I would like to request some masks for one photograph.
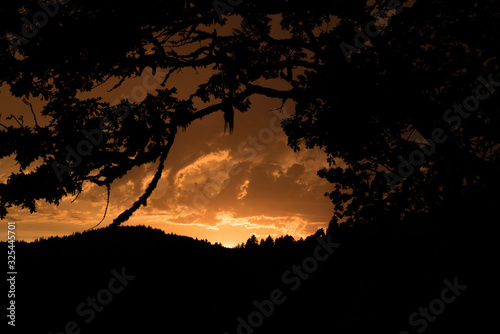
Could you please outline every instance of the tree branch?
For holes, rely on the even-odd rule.
[[[23,99],[23,102],[30,107],[31,112],[33,116],[35,124],[35,126],[38,130],[39,126],[39,124],[38,126],[36,115],[33,109],[32,104],[25,99]]]
[[[105,218],[106,216],[109,205],[110,193],[110,183],[106,184],[107,190],[107,202],[105,210],[104,215],[100,222],[94,226],[87,230],[89,231],[95,228],[101,224]]]
[[[177,130],[178,129],[174,126],[169,136],[168,142],[163,151],[160,158],[160,162],[157,169],[152,181],[151,181],[143,195],[128,209],[123,212],[116,218],[115,218],[110,226],[112,227],[116,227],[120,225],[124,222],[128,220],[134,212],[138,210],[142,205],[146,206],[147,200],[150,196],[161,178],[164,167],[164,163],[173,144]]]

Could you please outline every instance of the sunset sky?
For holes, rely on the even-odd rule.
[[[334,187],[317,176],[316,171],[326,166],[326,154],[318,150],[302,150],[295,153],[287,144],[287,139],[280,126],[281,118],[294,112],[293,102],[287,103],[281,116],[275,110],[281,107],[281,100],[253,96],[251,110],[242,114],[236,110],[234,133],[224,133],[223,113],[218,112],[192,123],[185,132],[179,132],[168,157],[162,179],[148,201],[147,207],[141,207],[126,224],[131,225],[149,225],[166,231],[221,243],[229,248],[244,241],[254,234],[259,238],[289,234],[296,238],[305,237],[328,225],[334,209],[333,204],[323,195]],[[18,208],[11,208],[5,221],[17,221],[18,239],[31,241],[37,238],[81,232],[97,224],[103,216],[106,204],[106,189],[86,183],[82,194],[72,203],[74,196],[65,198],[58,207],[39,201],[37,214]],[[144,191],[158,167],[157,163],[134,169],[125,177],[113,183],[107,216],[100,226],[107,226],[122,212],[133,204]],[[108,92],[117,82],[111,80],[79,98],[100,97],[113,105],[123,98],[139,103],[146,97],[145,93],[154,94],[164,76],[160,68],[154,75],[149,67],[139,78],[129,79],[118,89]],[[200,83],[206,82],[213,73],[211,69],[189,69],[172,75],[167,82],[167,88],[175,87],[180,95],[185,97],[194,92]],[[0,87],[1,123],[13,124],[4,118],[10,114],[23,115],[26,123],[33,123],[30,109],[22,100],[11,96],[8,85]],[[0,180],[4,181],[10,173],[18,171],[12,156],[0,161]],[[230,15],[225,24],[215,27],[219,34],[232,34],[232,28],[238,26],[240,17]],[[284,90],[292,88],[282,80],[261,80],[258,84]],[[274,38],[288,38],[288,33],[280,28],[278,17],[273,17],[276,21],[271,32]],[[48,124],[40,114],[43,104],[40,100],[31,99],[40,125]],[[404,5],[410,8],[415,1],[410,1]],[[0,231],[1,239],[6,238],[6,232]],[[193,47],[188,45],[185,52],[191,52]],[[294,74],[300,73],[298,68]]]
[[[167,160],[163,176],[147,205],[135,213],[126,225],[148,225],[165,231],[221,243],[228,248],[245,241],[254,233],[259,238],[289,234],[296,238],[305,237],[327,226],[332,215],[333,205],[323,194],[333,187],[316,175],[317,170],[326,165],[326,155],[318,150],[302,150],[295,153],[287,144],[287,138],[280,126],[280,118],[293,113],[293,103],[286,104],[283,112],[271,110],[281,107],[281,100],[255,97],[250,111],[245,113],[235,112],[234,133],[224,133],[224,122],[222,113],[216,113],[194,122],[184,131],[179,132]],[[74,196],[64,198],[59,206],[51,205],[42,201],[38,202],[38,212],[31,214],[27,211],[12,207],[5,221],[17,222],[17,239],[31,241],[41,237],[69,235],[74,232],[82,232],[97,224],[103,216],[106,204],[106,189],[87,183],[77,200],[72,203]],[[100,226],[106,226],[141,195],[156,171],[157,163],[134,169],[125,177],[113,183],[107,216]],[[98,87],[89,96],[99,96],[111,103],[117,99],[128,97],[132,102],[139,102],[145,97],[144,91],[153,94],[163,74],[160,69],[156,74],[156,81],[149,68],[140,78],[130,79],[117,90],[107,93],[115,82],[110,82]],[[6,85],[0,87],[1,121],[5,124],[11,124],[4,118],[10,114],[23,115],[26,123],[31,124],[32,118],[29,107],[20,100],[10,95]],[[208,79],[209,73],[191,70],[177,75],[167,86],[177,88],[180,94],[187,94],[197,87],[195,81]],[[11,172],[18,170],[12,157],[0,160],[0,179],[5,180]],[[43,103],[32,98],[31,103],[37,113],[39,125],[48,124],[40,114]],[[277,82],[272,82],[274,88],[288,88]],[[2,239],[7,237],[2,230]]]

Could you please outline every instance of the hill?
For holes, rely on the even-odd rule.
[[[160,331],[170,333],[355,333],[374,332],[399,333],[404,330],[411,332],[423,328],[423,319],[418,326],[411,326],[408,321],[411,314],[440,297],[443,289],[455,281],[468,287],[435,319],[426,323],[425,333],[445,333],[467,329],[472,331],[479,326],[476,306],[484,300],[486,272],[477,262],[478,253],[487,251],[465,247],[462,239],[467,233],[462,230],[451,230],[428,223],[409,223],[399,226],[373,226],[325,235],[319,232],[303,241],[278,246],[231,249],[145,227],[106,228],[61,238],[52,238],[30,243],[18,243],[16,250],[18,273],[16,284],[16,329],[23,333],[143,333]],[[325,244],[339,243],[330,254]]]

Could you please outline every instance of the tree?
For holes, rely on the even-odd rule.
[[[325,236],[325,232],[324,229],[320,228],[313,234],[309,236],[304,240],[309,243],[313,243],[317,242],[317,238],[321,238]]]
[[[247,241],[245,245],[245,248],[248,249],[255,249],[259,244],[257,239],[255,235],[253,234]]]
[[[473,92],[480,74],[486,78],[498,69],[495,47],[499,32],[497,28],[499,5],[495,0],[486,0],[464,5],[448,0],[435,0],[404,7],[397,2],[339,0],[328,2],[287,0],[242,2],[233,12],[224,14],[236,28],[230,32],[220,24],[211,2],[145,0],[140,6],[112,0],[104,7],[97,1],[72,1],[59,6],[56,14],[32,29],[23,25],[41,11],[39,4],[25,0],[7,4],[0,9],[0,83],[8,85],[12,94],[20,98],[39,97],[48,102],[41,113],[52,120],[48,126],[28,125],[16,118],[16,126],[2,124],[0,158],[13,155],[21,168],[0,185],[0,218],[14,205],[36,210],[36,199],[58,204],[63,196],[80,192],[85,181],[110,189],[114,181],[136,166],[157,161],[157,172],[145,192],[130,208],[114,219],[112,226],[120,225],[147,201],[161,176],[169,152],[179,128],[186,128],[192,121],[216,112],[223,112],[226,128],[232,132],[234,111],[249,111],[252,95],[262,95],[296,103],[295,116],[283,124],[293,149],[320,147],[328,154],[329,167],[318,174],[334,184],[334,190],[328,194],[335,206],[334,218],[368,223],[391,215],[395,220],[443,207],[467,194],[472,196],[498,186],[498,97],[494,93],[495,82],[489,85],[491,95],[458,127],[452,130],[443,119],[443,112]],[[79,93],[91,91],[108,80],[117,80],[117,88],[124,80],[138,76],[148,68],[166,73],[162,87],[135,106],[124,100],[113,106],[97,98],[81,98]],[[433,130],[441,127],[448,139],[434,148],[424,144],[426,150],[435,150],[401,183],[388,182],[387,175],[398,175],[398,168],[410,167],[399,161],[421,147],[411,140],[411,134],[433,139]],[[199,85],[192,95],[185,97],[165,87],[174,74],[185,68],[214,70],[209,79]],[[82,131],[102,130],[103,139],[81,163],[66,148],[76,148],[82,139]],[[279,90],[262,83],[268,79],[280,79],[289,85],[289,89]],[[278,36],[271,30],[279,24],[286,37]],[[54,171],[55,167],[65,171],[61,183]],[[88,136],[99,142],[97,131]],[[26,172],[27,168],[37,164],[34,171]]]
[[[295,116],[285,125],[290,145],[297,151],[302,143],[308,148],[320,147],[327,153],[330,167],[319,171],[318,175],[334,184],[334,190],[327,194],[335,205],[333,221],[344,220],[348,225],[387,220],[398,221],[412,216],[445,211],[450,212],[487,201],[492,209],[499,198],[491,196],[499,184],[499,126],[498,93],[494,92],[499,80],[498,60],[494,41],[498,41],[498,29],[499,3],[492,1],[480,1],[461,6],[451,1],[416,2],[413,7],[403,9],[372,39],[369,31],[354,35],[364,42],[369,40],[373,46],[364,46],[350,56],[348,66],[340,60],[338,44],[325,45],[327,35],[337,41],[346,39],[345,31],[357,26],[364,27],[371,20],[352,22],[345,20],[330,34],[326,33],[315,38],[322,47],[318,55],[322,71],[307,71],[299,84],[303,90],[298,98]],[[415,143],[414,139],[420,137],[424,144]]]
[[[275,239],[275,246],[279,248],[287,248],[293,246],[295,242],[295,239],[291,236],[287,234],[287,235],[279,237]]]
[[[263,242],[261,244],[264,248],[271,249],[274,245],[274,241],[273,239],[270,235],[265,239],[266,240],[262,239]]]
[[[83,183],[90,182],[108,188],[108,195],[113,181],[128,173],[133,167],[153,162],[158,162],[157,172],[145,192],[130,208],[114,219],[112,225],[117,226],[125,221],[140,207],[147,204],[147,200],[161,177],[165,162],[178,128],[185,128],[194,120],[219,111],[224,112],[225,126],[232,132],[234,109],[245,112],[250,106],[249,97],[254,94],[273,95],[265,88],[251,83],[268,74],[253,70],[267,55],[275,54],[274,50],[264,51],[261,60],[248,61],[250,68],[238,69],[240,61],[251,60],[244,50],[258,51],[260,43],[249,32],[256,23],[266,22],[265,15],[257,20],[251,19],[243,26],[243,30],[231,36],[224,35],[211,3],[204,1],[146,1],[139,6],[111,0],[104,8],[98,1],[70,2],[63,5],[52,5],[48,11],[31,1],[21,1],[1,8],[0,50],[1,84],[7,83],[12,94],[19,98],[38,97],[48,102],[41,114],[52,119],[48,126],[29,125],[16,118],[16,126],[2,124],[0,158],[13,155],[20,166],[20,172],[11,174],[6,182],[0,185],[0,217],[4,218],[9,207],[16,205],[36,212],[36,201],[42,199],[57,205],[63,196],[81,192]],[[77,97],[79,93],[88,92],[109,80],[116,80],[118,88],[126,79],[136,77],[148,68],[166,73],[162,88],[149,95],[138,105],[132,105],[126,99],[115,105],[103,102],[98,97],[85,99]],[[185,68],[213,69],[213,75],[188,98],[179,97],[175,89],[164,88],[171,75]],[[79,145],[85,138],[81,131],[87,131],[98,144],[78,150]],[[52,14],[48,22],[29,23],[43,16],[48,18],[49,10]],[[85,160],[74,152],[87,152]],[[26,172],[27,168],[38,164],[33,172]],[[26,13],[34,13],[32,17],[25,17]],[[194,107],[196,101],[202,107]]]

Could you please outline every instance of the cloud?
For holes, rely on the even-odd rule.
[[[247,193],[248,186],[250,182],[249,180],[245,180],[245,181],[239,188],[241,192],[238,194],[237,199],[241,200],[242,199],[246,196],[248,192]]]
[[[318,150],[302,150],[294,153],[286,144],[286,136],[282,133],[277,133],[272,142],[266,144],[262,150],[257,150],[253,159],[249,160],[238,151],[238,146],[260,130],[255,127],[232,137],[224,136],[221,131],[209,131],[205,128],[195,128],[203,134],[204,141],[192,142],[191,147],[183,147],[182,138],[178,148],[187,152],[171,152],[168,176],[161,180],[151,199],[148,207],[141,210],[141,221],[148,220],[163,224],[165,229],[183,227],[222,233],[227,230],[258,234],[305,236],[315,232],[318,228],[326,226],[331,217],[333,208],[329,200],[322,195],[331,189],[331,185],[317,176],[317,170],[326,165],[326,154]],[[269,119],[262,121],[262,116],[258,119],[263,127],[269,123]],[[232,166],[237,173],[228,173]],[[268,118],[273,114],[267,114]]]
[[[301,150],[295,153],[287,144],[287,138],[282,131],[274,132],[273,136],[263,137],[265,142],[257,142],[258,146],[252,146],[250,138],[259,139],[259,134],[269,134],[269,124],[279,127],[279,122],[270,110],[281,105],[281,101],[270,99],[256,99],[251,112],[235,114],[235,129],[232,135],[223,132],[223,116],[217,113],[194,122],[184,131],[179,133],[168,157],[163,175],[146,206],[137,211],[126,225],[150,225],[170,232],[217,241],[229,246],[244,241],[252,234],[259,236],[290,234],[298,239],[314,233],[318,228],[326,227],[332,215],[333,205],[323,194],[332,189],[332,185],[317,176],[317,170],[326,165],[326,155],[320,150]],[[57,231],[64,233],[80,232],[98,223],[103,216],[107,197],[106,188],[85,183],[83,192],[73,204],[74,195],[66,197],[58,207],[41,202],[40,210],[32,216],[18,209],[12,210],[8,218],[15,218],[29,227],[29,236],[55,235]],[[112,185],[110,203],[107,216],[101,226],[106,226],[124,210],[128,209],[143,193],[156,172],[158,162],[132,168],[129,174],[119,179]],[[4,173],[10,161],[0,159],[0,172]],[[256,150],[254,155],[242,154],[241,148]]]

